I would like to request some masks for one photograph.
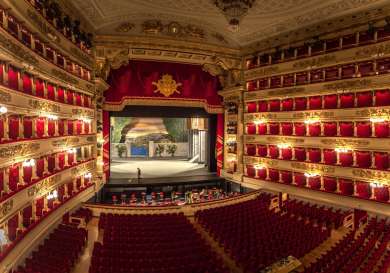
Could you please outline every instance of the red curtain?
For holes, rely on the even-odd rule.
[[[36,200],[36,216],[41,217],[43,215],[44,201],[44,197],[42,197]]]
[[[83,122],[79,120],[77,121],[76,122],[76,134],[78,135],[82,134],[82,124]]]
[[[18,226],[18,214],[17,214],[13,216],[8,220],[8,236],[10,241],[14,241],[16,238],[16,233]]]
[[[24,182],[28,184],[31,183],[32,175],[32,167],[30,166],[24,166],[23,169],[23,178]]]
[[[24,134],[24,138],[28,138],[28,139],[32,137],[32,128],[33,130],[32,126],[33,122],[31,118],[29,117],[24,117],[23,119],[23,123],[24,131],[23,129]]]
[[[356,193],[358,197],[362,198],[369,199],[371,195],[371,188],[369,183],[363,182],[355,182],[356,184]]]
[[[246,154],[250,156],[255,156],[256,154],[256,145],[254,144],[246,144]]]
[[[45,118],[37,118],[36,123],[36,135],[39,139],[40,138],[44,136],[44,128]]]
[[[324,185],[324,187],[325,191],[332,192],[336,191],[337,187],[337,183],[336,178],[330,177],[324,177],[323,179]]]
[[[74,121],[72,120],[68,120],[67,122],[68,130],[67,134],[69,135],[73,135],[73,127]]]
[[[62,120],[58,120],[58,132],[59,136],[63,136],[65,133],[64,126],[65,120],[61,119]]]
[[[60,87],[58,87],[57,90],[57,101],[60,102],[64,102],[64,90]]]
[[[9,119],[9,138],[15,140],[18,138],[19,134],[19,117],[17,116],[10,116]]]
[[[76,101],[76,105],[78,106],[82,106],[81,98],[81,94],[80,93],[76,93],[75,97]]]
[[[43,158],[39,158],[36,162],[36,170],[37,174],[35,174],[39,177],[43,177],[44,169],[44,160]]]
[[[23,83],[23,91],[28,94],[31,94],[32,92],[32,80],[30,75],[26,73],[23,73],[22,79]]]
[[[17,69],[16,69],[11,66],[9,66],[8,71],[8,87],[15,90],[18,90],[18,73],[19,73]]]
[[[49,84],[47,86],[47,98],[50,100],[55,100],[55,91],[53,85]]]
[[[27,207],[23,209],[23,226],[26,228],[28,228],[31,222],[32,212],[32,206],[30,205],[28,206]]]
[[[66,95],[67,93],[67,103],[73,105],[73,91],[67,90]]]
[[[347,179],[339,179],[338,184],[339,182],[339,186],[340,192],[344,195],[353,195],[354,190],[354,186],[352,181]]]
[[[266,157],[268,152],[267,153],[267,149],[266,145],[257,145],[257,152],[258,156],[262,157]]]
[[[16,191],[17,189],[17,185],[19,182],[19,167],[18,165],[14,165],[9,167],[9,187],[11,191]]]
[[[110,174],[109,170],[110,168],[110,115],[108,111],[103,111],[103,136],[104,140],[103,149],[103,153],[104,171],[108,180]]]
[[[47,157],[48,163],[48,171],[51,173],[53,173],[55,168],[55,156],[53,155],[51,155]]]
[[[58,153],[58,165],[60,169],[63,169],[65,164],[65,158],[64,153],[60,153],[59,155]]]
[[[36,95],[36,96],[43,97],[44,97],[44,83],[41,79],[37,78],[35,79]]]
[[[48,120],[48,135],[50,136],[54,136],[55,134],[55,121],[53,120]]]
[[[137,61],[133,60],[127,65],[123,66],[116,70],[112,70],[108,80],[110,87],[104,94],[105,98],[105,109],[119,111],[126,105],[131,104],[131,100],[137,99],[146,101],[152,101],[159,100],[160,102],[165,101],[171,106],[180,106],[182,105],[194,107],[203,107],[209,112],[222,112],[221,100],[217,93],[220,86],[217,78],[202,70],[202,66],[186,64],[145,61]],[[181,84],[177,88],[178,92],[166,96],[157,91],[157,87],[152,83],[157,83],[166,74],[170,75],[177,84]]]
[[[216,151],[217,169],[217,174],[220,175],[221,170],[223,167],[223,156],[224,136],[224,115],[222,114],[218,114],[217,117],[217,121],[216,140],[216,148],[215,146]]]

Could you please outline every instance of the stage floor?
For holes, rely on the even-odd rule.
[[[149,160],[136,159],[132,160],[113,160],[111,163],[111,167],[110,178],[115,179],[128,179],[137,178],[137,168],[139,167],[141,170],[141,178],[152,178],[175,177],[197,176],[202,175],[209,175],[210,173],[207,168],[202,164],[188,162],[187,160]]]

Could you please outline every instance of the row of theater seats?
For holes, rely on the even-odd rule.
[[[330,109],[343,109],[348,108],[369,107],[390,106],[390,89],[382,89],[384,90],[367,91],[352,93],[354,92],[347,92],[339,94],[316,95],[314,96],[278,99],[274,99],[248,102],[246,105],[246,110],[248,113],[263,112],[295,111]]]
[[[294,160],[303,162],[318,163],[322,163],[328,165],[339,165],[343,167],[373,168],[380,170],[387,170],[389,167],[389,154],[385,152],[365,151],[348,150],[348,151],[339,152],[334,149],[306,148],[302,147],[296,147],[280,148],[275,145],[247,144],[246,147],[246,155],[250,156],[269,157],[267,158],[286,160]]]
[[[308,71],[303,71],[268,77],[258,79],[247,82],[247,90],[250,91],[262,90],[272,88],[290,87],[297,85],[307,85],[307,84],[347,79],[364,77],[381,74],[386,74],[390,72],[390,59],[386,58],[382,59],[347,64],[321,68]]]
[[[376,218],[372,218],[364,229],[362,233],[358,234],[353,230],[328,251],[313,263],[306,267],[304,273],[352,273],[356,272],[365,273],[387,273],[390,266],[390,250],[387,248],[390,241],[390,225],[384,220],[377,220]]]
[[[365,199],[373,199],[378,201],[387,202],[390,200],[389,192],[389,188],[384,184],[377,185],[377,184],[372,185],[368,182],[335,177],[318,175],[311,177],[307,177],[305,173],[285,170],[281,170],[269,168],[262,168],[256,169],[256,167],[251,165],[246,165],[246,176],[253,178],[274,182],[281,183],[317,190],[319,190],[331,193],[337,193],[349,196],[354,196]]]
[[[91,71],[75,62],[67,56],[63,55],[59,52],[51,47],[48,43],[45,42],[40,39],[38,34],[29,30],[23,22],[19,22],[8,10],[0,6],[0,27],[11,35],[15,38],[22,44],[31,50],[35,52],[41,56],[48,61],[70,73],[76,76],[85,80],[90,81],[91,79]],[[7,42],[12,44],[11,41]]]
[[[319,40],[310,45],[306,44],[296,47],[292,47],[279,50],[273,53],[265,53],[259,56],[255,56],[246,60],[246,65],[247,69],[252,69],[257,67],[261,67],[273,64],[287,62],[296,59],[298,59],[336,51],[369,44],[384,41],[390,38],[390,31],[389,27],[385,27],[372,31],[363,31],[346,35],[342,37],[338,37],[324,40]]]
[[[84,219],[86,224],[90,223],[89,222],[92,218],[92,211],[90,209],[81,207],[78,210],[71,214],[72,217],[82,218]]]
[[[49,237],[44,240],[43,244],[38,247],[25,262],[25,265],[18,268],[14,273],[70,273],[86,243],[87,237],[88,237],[87,230],[65,225],[59,225]]]
[[[379,138],[386,138],[390,136],[390,129],[389,122],[385,121],[376,122],[366,121],[337,121],[339,122],[334,121],[322,122],[316,121],[310,124],[306,124],[303,122],[273,122],[256,124],[256,120],[246,124],[245,131],[246,135],[274,135],[312,137],[347,137],[368,138],[372,137]]]
[[[343,211],[340,209],[335,210],[330,207],[321,206],[320,208],[317,204],[312,204],[294,199],[286,200],[283,204],[283,211],[298,217],[302,217],[307,218],[311,221],[318,223],[316,224],[324,225],[328,227],[337,229],[342,226],[345,219],[348,215],[352,215],[350,211]]]
[[[277,261],[290,255],[299,258],[309,252],[320,244],[330,236],[330,229],[315,226],[310,222],[285,214],[277,213],[269,209],[270,203],[271,195],[262,193],[259,197],[253,200],[227,206],[199,211],[195,215],[196,219],[224,248],[237,263],[240,266],[244,268],[244,272],[257,272],[269,265]]]
[[[103,244],[95,242],[91,265],[89,273],[171,273],[191,272],[194,273],[226,273],[230,271],[223,266],[222,262],[212,250],[205,243],[188,220],[183,214],[136,215],[123,215],[101,214],[99,224],[99,228],[104,229]]]

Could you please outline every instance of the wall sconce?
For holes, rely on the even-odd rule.
[[[258,164],[253,167],[257,170],[265,169],[266,167],[266,165],[264,164]]]
[[[306,172],[305,171],[304,176],[308,178],[313,178],[321,175],[319,173],[311,172]]]
[[[371,182],[370,184],[371,188],[382,188],[383,186],[383,184],[377,181],[375,182]]]
[[[277,143],[277,147],[280,149],[284,149],[292,147],[291,146],[291,144],[287,143],[280,143],[278,145]]]
[[[314,118],[309,118],[305,120],[304,121],[305,124],[313,124],[318,123],[321,121],[319,120],[321,119],[317,118],[312,117]]]
[[[80,120],[86,123],[91,123],[91,119],[82,117]]]
[[[31,167],[35,166],[35,160],[33,159],[28,159],[30,160],[25,160],[22,164],[23,167]]]
[[[92,178],[92,173],[88,172],[89,173],[84,174],[84,178],[88,178],[86,179]]]
[[[267,122],[267,120],[263,118],[259,119],[257,119],[252,122],[257,125],[262,124],[268,123]]]
[[[337,153],[347,153],[351,151],[352,151],[352,149],[345,147],[338,147],[334,149]]]
[[[50,120],[58,120],[58,116],[50,114],[46,115],[46,117]]]
[[[58,197],[58,193],[57,190],[52,191],[54,192],[48,194],[47,196],[47,200],[49,200],[54,199]]]
[[[67,151],[69,154],[75,154],[77,152],[76,148],[72,148]]]
[[[3,106],[1,106],[0,109],[0,114],[4,114],[8,112],[8,111],[7,107]]]
[[[372,116],[374,117],[370,117],[370,121],[373,123],[379,123],[384,122],[388,120],[388,118],[384,116]]]

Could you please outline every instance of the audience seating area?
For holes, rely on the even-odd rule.
[[[312,204],[297,200],[294,199],[290,200],[286,200],[284,203],[284,210],[288,213],[296,216],[300,216],[308,219],[313,222],[318,224],[327,226],[329,228],[333,228],[337,229],[342,226],[345,218],[353,212],[349,211],[342,211],[341,209],[335,210],[332,208],[328,208],[324,206],[320,206],[316,204]]]
[[[358,234],[354,231],[352,231],[341,240],[324,255],[314,263],[309,266],[305,269],[305,273],[352,273],[356,272],[365,273],[369,273],[373,272],[378,273],[387,273],[390,263],[390,252],[388,246],[390,239],[390,224],[383,220],[378,220],[373,217],[365,227],[362,233]]]
[[[19,267],[15,273],[70,273],[73,267],[77,261],[80,254],[85,245],[87,238],[87,231],[84,229],[79,229],[71,226],[63,225],[59,225],[49,237],[45,239],[43,244],[39,246],[37,250],[33,251],[32,255],[26,259],[24,266]]]
[[[269,194],[262,194],[254,200],[244,202],[228,206],[205,210],[197,212],[195,216],[197,220],[224,248],[237,263],[245,269],[245,272],[256,272],[277,261],[290,255],[299,258],[309,252],[320,244],[330,236],[330,229],[315,226],[310,222],[306,221],[301,218],[293,217],[289,214],[282,214],[269,209],[271,197],[273,197]]]
[[[182,214],[137,215],[122,215],[102,214],[100,218],[99,227],[104,230],[103,244],[97,242],[94,247],[91,265],[89,273],[130,273],[134,272],[141,273],[179,273],[183,272],[200,273],[226,273],[230,271],[223,266],[221,261],[204,242],[186,217]]]

